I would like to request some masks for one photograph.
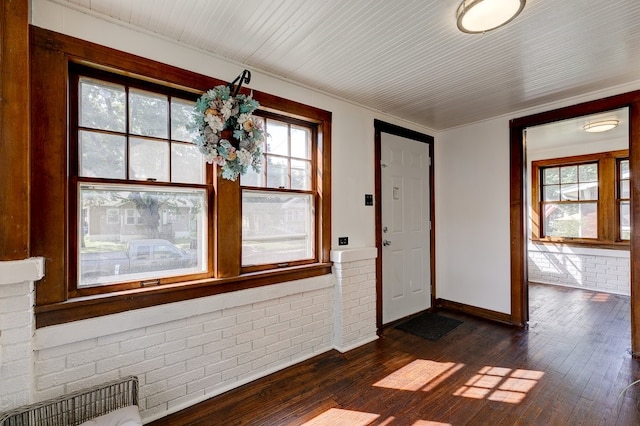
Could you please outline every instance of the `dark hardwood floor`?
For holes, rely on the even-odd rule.
[[[154,422],[153,426],[170,425],[381,425],[640,425],[640,385],[633,387],[619,398],[622,388],[640,377],[640,361],[631,359],[629,297],[536,284],[530,286],[530,321],[528,329],[523,330],[449,312],[439,314],[461,319],[464,323],[435,343],[392,328],[385,331],[379,340],[344,354],[332,351]]]

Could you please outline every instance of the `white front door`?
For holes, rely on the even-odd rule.
[[[386,324],[429,308],[431,304],[430,269],[430,241],[429,144],[382,132],[381,137],[381,174],[382,242],[382,323]]]

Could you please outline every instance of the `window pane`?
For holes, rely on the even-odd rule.
[[[124,86],[86,78],[81,78],[80,83],[79,104],[78,108],[79,112],[79,120],[80,126],[97,129],[124,132],[126,128],[125,111],[125,91]]]
[[[190,144],[173,143],[171,146],[171,182],[204,184],[204,166],[205,162],[196,145]]]
[[[559,201],[560,199],[560,186],[558,185],[550,185],[544,187],[544,191],[543,200],[546,201]]]
[[[558,184],[559,182],[559,168],[555,167],[556,168],[547,168],[543,170],[543,182],[545,185],[552,184]]]
[[[621,160],[618,164],[619,169],[618,173],[619,185],[619,191],[618,198],[626,199],[630,198],[630,183],[629,160]]]
[[[619,173],[620,179],[629,179],[630,175],[629,170],[629,160],[621,160],[619,163],[620,170]]]
[[[280,158],[267,156],[266,173],[267,171],[267,187],[274,188],[289,188],[288,165],[288,160],[284,158]]]
[[[190,121],[193,113],[194,102],[173,98],[171,101],[171,136],[172,140],[178,140],[187,142],[191,142],[195,140],[196,132],[187,130],[187,125]]]
[[[266,119],[263,117],[259,117],[261,116],[254,115],[253,117],[254,123],[255,125],[264,131],[266,128]],[[265,131],[263,135],[264,136],[263,140],[260,145],[263,153],[267,151],[265,146],[267,139],[268,136]]]
[[[597,238],[597,203],[573,203],[569,204],[544,204],[544,235],[549,237],[590,238]]]
[[[624,181],[620,181],[620,193],[619,198],[626,198],[626,199],[630,198],[630,182],[627,180],[622,180]]]
[[[300,127],[292,126],[291,129],[291,156],[294,157],[304,159],[311,159],[311,133],[309,129]]]
[[[78,171],[80,176],[119,179],[126,179],[125,153],[126,149],[126,140],[124,136],[120,136],[86,131],[79,131],[79,164]]]
[[[83,231],[79,236],[78,287],[97,286],[129,281],[144,280],[203,272],[207,268],[206,219],[206,190],[164,188],[150,189],[128,186],[80,184],[78,229]],[[123,219],[113,217],[117,208]]]
[[[620,240],[630,240],[630,202],[625,201],[620,203],[620,209],[619,213],[620,217]]]
[[[586,164],[578,166],[578,174],[579,174],[578,178],[580,182],[597,182],[598,178],[598,164]]]
[[[167,96],[133,89],[131,89],[129,95],[130,133],[139,135],[163,138],[167,138],[168,134],[168,101]]]
[[[291,185],[292,189],[309,190],[311,189],[311,161],[295,160],[291,159]]]
[[[579,201],[579,186],[576,184],[566,184],[561,186],[561,201]]]
[[[568,166],[564,167],[561,167],[560,172],[560,176],[561,182],[562,184],[571,183],[575,183],[579,180],[577,180],[578,176],[577,174],[578,170],[578,166]]]
[[[250,166],[247,170],[246,174],[242,175],[240,179],[241,179],[241,186],[250,186],[263,187],[265,186],[264,179],[264,174],[262,170],[259,172],[255,172]],[[261,167],[264,168],[264,165]]]
[[[242,266],[273,263],[278,263],[315,258],[315,221],[313,196],[309,194],[289,194],[251,191],[245,190],[242,196]]]
[[[139,180],[148,180],[153,179],[159,181],[169,181],[169,146],[168,142],[149,140],[137,138],[130,138],[130,179]]]
[[[597,182],[590,182],[588,183],[581,183],[578,185],[579,191],[579,200],[598,200],[598,186]]]
[[[253,167],[248,167],[246,173],[240,177],[240,182],[242,186],[266,187],[265,178],[265,167],[266,169],[264,151],[265,153],[265,143],[268,138],[267,134],[260,144],[262,153],[263,151],[262,161],[258,172],[254,171]],[[256,125],[264,130],[266,125],[265,122],[266,120],[260,116],[254,115],[253,118]]]
[[[272,120],[267,120],[267,127],[266,132],[267,136],[266,145],[266,152],[268,153],[289,156],[288,129],[288,124]]]

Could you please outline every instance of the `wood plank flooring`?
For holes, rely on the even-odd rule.
[[[530,287],[530,320],[528,329],[522,330],[450,312],[439,314],[460,319],[464,323],[435,343],[392,328],[385,331],[379,340],[344,354],[332,351],[154,422],[154,426],[173,425],[391,425],[454,425],[640,425],[640,385],[632,388],[619,398],[622,388],[640,377],[640,362],[630,357],[630,303],[628,297],[532,283]]]

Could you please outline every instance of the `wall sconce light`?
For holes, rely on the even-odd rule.
[[[467,33],[483,33],[500,27],[512,21],[524,8],[526,0],[463,0],[456,12],[457,25],[460,31]]]
[[[613,129],[619,125],[619,120],[604,120],[585,124],[582,129],[588,132],[593,133],[604,132]]]

